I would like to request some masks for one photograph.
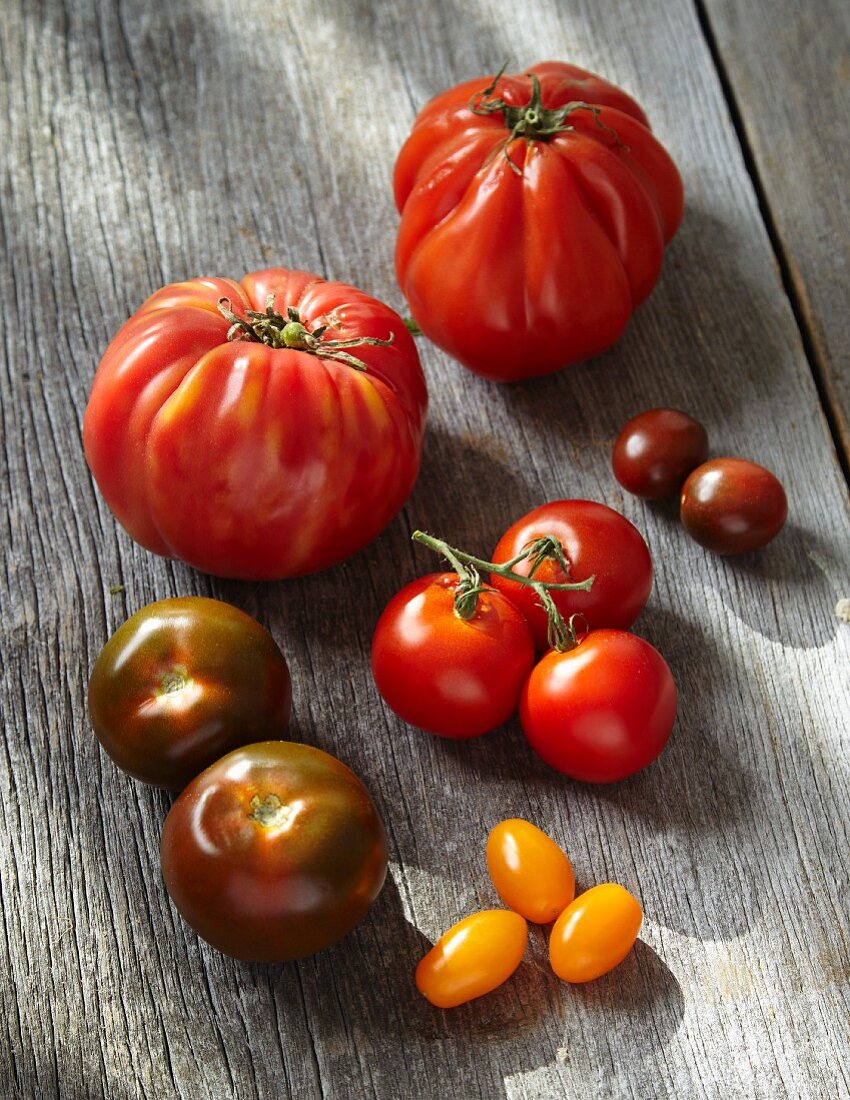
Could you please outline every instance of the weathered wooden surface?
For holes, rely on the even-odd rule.
[[[850,311],[847,303],[850,278],[850,201],[847,111],[850,100],[850,6],[843,0],[820,0],[813,4],[778,4],[769,0],[704,0],[717,50],[740,118],[744,139],[753,156],[763,196],[808,344],[845,458],[845,470],[850,466]]]
[[[2,222],[4,509],[3,757],[0,842],[2,884],[0,1094],[30,1098],[515,1097],[835,1097],[849,1094],[848,741],[850,631],[832,609],[848,593],[848,504],[799,338],[705,42],[691,5],[535,0],[509,20],[496,0],[351,4],[321,0],[241,4],[7,0],[0,11],[4,68]],[[390,267],[396,221],[388,189],[392,159],[418,104],[455,79],[549,56],[567,57],[621,82],[640,98],[684,172],[689,206],[659,286],[618,347],[598,361],[541,383],[500,388],[475,379],[424,344],[433,404],[420,483],[403,514],[370,549],[343,566],[300,582],[260,585],[215,581],[141,551],[118,529],[93,488],[82,457],[79,427],[94,366],[115,327],[153,289],[168,280],[284,262],[352,280],[402,307]],[[158,877],[158,840],[169,798],[123,778],[101,754],[85,720],[87,669],[110,631],[147,601],[178,593],[216,594],[260,617],[282,642],[293,668],[297,735],[341,756],[366,779],[389,825],[393,875],[371,917],[340,945],[306,962],[278,968],[239,965],[208,950],[176,917]],[[407,540],[414,524],[486,552],[507,522],[542,499],[587,495],[621,508],[647,534],[657,567],[655,590],[638,629],[669,657],[681,689],[681,714],[668,751],[645,775],[601,791],[562,781],[530,755],[515,724],[473,744],[445,744],[406,727],[387,713],[372,687],[367,658],[372,625],[394,589],[434,564]],[[475,907],[493,904],[482,853],[488,827],[514,813],[547,827],[573,856],[581,886],[610,877],[636,889],[648,914],[641,945],[616,973],[586,988],[563,987],[547,970],[542,933],[517,976],[497,994],[449,1014],[431,1009],[412,989],[412,970],[430,938]],[[689,543],[669,511],[621,496],[607,466],[616,429],[635,410],[662,402],[686,408],[707,423],[715,453],[738,452],[770,465],[790,488],[791,521],[780,539],[760,555],[725,562]]]

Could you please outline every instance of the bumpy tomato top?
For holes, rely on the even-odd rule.
[[[684,206],[680,175],[668,154],[650,132],[644,112],[628,94],[598,76],[563,62],[544,62],[522,74],[503,76],[489,89],[487,77],[468,81],[437,96],[422,109],[397,160],[394,178],[395,199],[402,216],[396,248],[397,276],[417,322],[428,336],[476,372],[501,381],[542,374],[603,351],[620,336],[633,309],[648,295],[660,273],[663,248],[677,230]],[[528,116],[520,110],[533,102],[535,82],[539,82],[541,110]],[[550,112],[565,108],[562,124],[555,129]]]
[[[416,479],[427,396],[416,348],[398,313],[352,286],[326,281],[307,272],[275,268],[248,274],[241,282],[209,277],[166,286],[150,297],[116,334],[97,371],[84,423],[85,454],[101,491],[122,525],[144,547],[214,574],[258,579],[292,576],[320,569],[355,552],[379,533],[407,498]],[[268,339],[231,339],[244,334],[220,311],[219,301],[241,321],[262,315],[271,299],[280,324]],[[307,346],[282,346],[282,328],[295,316]]]

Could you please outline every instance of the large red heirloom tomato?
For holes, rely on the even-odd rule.
[[[421,110],[395,165],[394,191],[401,218],[396,250],[396,273],[416,322],[428,337],[476,373],[500,381],[543,375],[606,350],[620,337],[633,310],[647,297],[659,275],[664,247],[679,227],[683,204],[682,180],[669,155],[652,134],[643,111],[627,93],[594,74],[565,63],[545,61],[525,74],[473,79],[439,94]]]
[[[152,295],[115,335],[98,368],[84,422],[85,457],[108,504],[131,536],[154,553],[181,559],[211,574],[257,579],[288,577],[321,569],[359,550],[382,530],[408,497],[417,476],[427,395],[417,352],[401,318],[389,307],[353,287],[304,272],[275,268],[246,275],[241,282],[212,277],[169,285]]]

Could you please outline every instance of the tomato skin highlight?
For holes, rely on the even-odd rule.
[[[481,592],[475,614],[466,621],[454,612],[454,597],[458,584],[457,573],[428,574],[408,584],[389,602],[376,627],[371,650],[372,671],[378,690],[391,709],[406,722],[439,736],[461,740],[481,735],[506,722],[516,711],[522,687],[534,662],[534,646],[528,626],[516,607],[499,592]]]
[[[660,273],[664,248],[677,230],[683,211],[682,181],[673,161],[651,132],[643,110],[626,92],[595,74],[563,62],[547,61],[499,79],[494,94],[512,108],[530,104],[533,73],[540,81],[543,107],[551,109],[576,101],[593,106],[569,113],[570,132],[512,138],[503,111],[481,115],[469,109],[470,98],[486,89],[491,76],[468,80],[439,94],[421,109],[395,163],[394,200],[401,216],[395,252],[396,278],[423,333],[474,373],[502,382],[543,375],[606,350],[621,336],[634,309],[648,296]]]
[[[740,458],[718,458],[703,464],[693,471],[683,486],[680,504],[680,517],[687,533],[699,544],[720,555],[733,555],[761,549],[781,531],[787,517],[787,498],[782,484],[770,471],[755,463]]]
[[[563,850],[545,833],[533,824],[522,819],[506,819],[495,826],[489,834],[486,847],[487,866],[494,885],[504,903],[532,923],[544,924],[554,920],[574,899],[575,883],[572,865]]]
[[[552,650],[537,663],[526,684],[520,703],[520,721],[529,744],[551,767],[576,780],[604,784],[626,778],[650,764],[664,748],[674,724],[678,697],[672,674],[664,658],[647,641],[624,631],[600,630],[591,632],[573,649],[562,653]]]
[[[124,529],[146,549],[216,575],[254,579],[292,577],[324,568],[358,551],[384,528],[411,492],[418,471],[427,395],[416,347],[399,314],[354,287],[297,270],[274,268],[248,274],[239,282],[213,277],[168,285],[152,295],[120,329],[105,352],[95,376],[83,423],[84,454],[102,495]],[[229,322],[218,312],[218,299],[227,298],[238,317],[265,309],[268,294],[283,315],[293,306],[310,331],[328,323],[322,341],[367,337],[393,341],[389,346],[360,345],[351,350],[368,366],[365,371],[297,349],[228,339]]]
[[[514,973],[522,960],[527,942],[527,923],[520,915],[511,911],[498,909],[477,912],[460,921],[445,932],[417,966],[415,977],[417,989],[433,1005],[440,1008],[452,1008],[493,991]]]
[[[642,923],[643,913],[640,904],[632,894],[619,884],[607,883],[595,886],[577,897],[562,913],[552,928],[549,945],[550,963],[554,972],[560,979],[572,983],[582,983],[591,981],[607,973],[621,963],[632,949]]]
[[[116,630],[101,651],[93,667],[88,688],[88,706],[91,723],[103,748],[120,768],[142,782],[178,790],[225,753],[242,745],[287,735],[291,706],[291,680],[285,659],[271,635],[256,620],[225,602],[199,597],[184,597],[159,601],[142,608]]]
[[[535,571],[534,578],[551,583],[579,582],[596,576],[590,591],[552,591],[552,598],[565,620],[575,613],[582,614],[589,629],[608,627],[623,629],[630,627],[645,606],[652,586],[652,562],[647,544],[636,527],[618,512],[601,503],[579,499],[552,501],[534,509],[511,525],[498,542],[491,559],[495,564],[512,560],[533,538],[551,534],[560,542],[571,568],[567,574],[556,561],[547,560]],[[517,606],[528,621],[539,652],[548,649],[548,619],[533,590],[491,573],[488,581]],[[531,564],[526,560],[514,566],[517,573],[527,576]]]
[[[705,461],[708,455],[708,435],[703,425],[687,414],[672,408],[654,408],[639,414],[628,421],[621,431],[615,443],[612,456],[613,471],[619,483],[629,492],[644,499],[656,500],[671,496],[677,492],[691,471]]]
[[[383,886],[387,868],[387,839],[376,808],[360,779],[338,759],[316,748],[290,742],[265,742],[234,750],[196,777],[174,802],[165,821],[161,845],[161,867],[167,890],[182,917],[199,936],[224,954],[251,962],[281,962],[318,952],[349,932],[367,913]]]

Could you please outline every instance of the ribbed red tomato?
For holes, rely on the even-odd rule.
[[[678,229],[684,204],[681,180],[673,161],[651,132],[644,112],[628,94],[597,75],[563,62],[544,62],[522,74],[469,80],[440,94],[423,107],[397,159],[394,176],[395,201],[401,217],[396,249],[396,274],[416,322],[428,337],[476,373],[501,381],[543,375],[606,350],[620,337],[633,310],[647,297],[660,273],[664,246]]]
[[[416,479],[427,396],[417,352],[401,318],[389,307],[353,287],[304,272],[275,268],[246,275],[240,283],[215,277],[168,285],[148,299],[117,333],[98,368],[84,422],[85,455],[107,503],[130,535],[150,551],[183,560],[211,574],[257,579],[287,577],[317,570],[353,554],[378,534],[406,500]]]

